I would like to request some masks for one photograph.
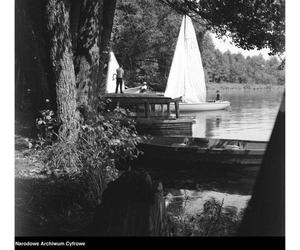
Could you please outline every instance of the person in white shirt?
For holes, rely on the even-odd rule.
[[[145,93],[147,90],[147,83],[145,82],[144,81],[140,89],[140,93]]]

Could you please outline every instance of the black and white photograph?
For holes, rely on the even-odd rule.
[[[208,238],[220,241],[225,238],[236,239],[272,238],[279,249],[285,249],[286,221],[286,101],[289,97],[286,92],[286,0],[26,0],[14,0],[13,50],[14,134],[14,182],[14,244],[15,248],[42,247],[90,248],[92,244],[106,238],[125,237],[198,239],[199,244]]]

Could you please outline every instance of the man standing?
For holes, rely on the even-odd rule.
[[[116,82],[116,89],[115,93],[119,92],[118,91],[118,87],[120,86],[120,93],[123,93],[122,88],[123,80],[124,72],[123,67],[121,64],[118,69],[116,71],[116,77],[117,75]]]

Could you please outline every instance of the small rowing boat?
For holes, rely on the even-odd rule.
[[[185,168],[192,165],[198,167],[211,165],[220,166],[230,165],[231,166],[259,166],[262,162],[267,145],[266,141],[235,140],[225,139],[199,138],[187,137],[154,137],[138,145],[138,148],[145,153],[140,157],[140,161],[150,163],[154,166],[174,167],[177,166]]]

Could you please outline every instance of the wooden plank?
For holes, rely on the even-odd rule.
[[[154,98],[159,99],[164,98],[171,99],[171,98],[163,96],[164,95],[150,94],[132,94],[126,93],[122,94],[118,93],[107,93],[103,96],[106,98],[108,97],[109,98],[115,98],[119,97],[126,98]]]
[[[169,117],[170,115],[170,103],[167,103],[167,113]]]
[[[114,99],[108,98],[109,99],[110,99],[112,103],[121,102],[119,103],[126,104],[141,104],[145,102],[146,101],[151,104],[169,104],[170,102],[170,100],[162,99],[149,99],[145,98],[141,99],[131,99],[115,98]]]
[[[171,102],[172,100],[171,98],[162,96],[152,95],[148,95],[144,94],[140,95],[136,94],[107,94],[103,96],[107,99],[111,99],[112,102],[121,101],[119,102],[126,103],[130,103],[128,104],[135,103],[141,103],[141,104],[147,101],[151,104],[166,104]]]
[[[175,110],[176,118],[179,118],[179,102],[178,101],[174,101],[175,106]]]

